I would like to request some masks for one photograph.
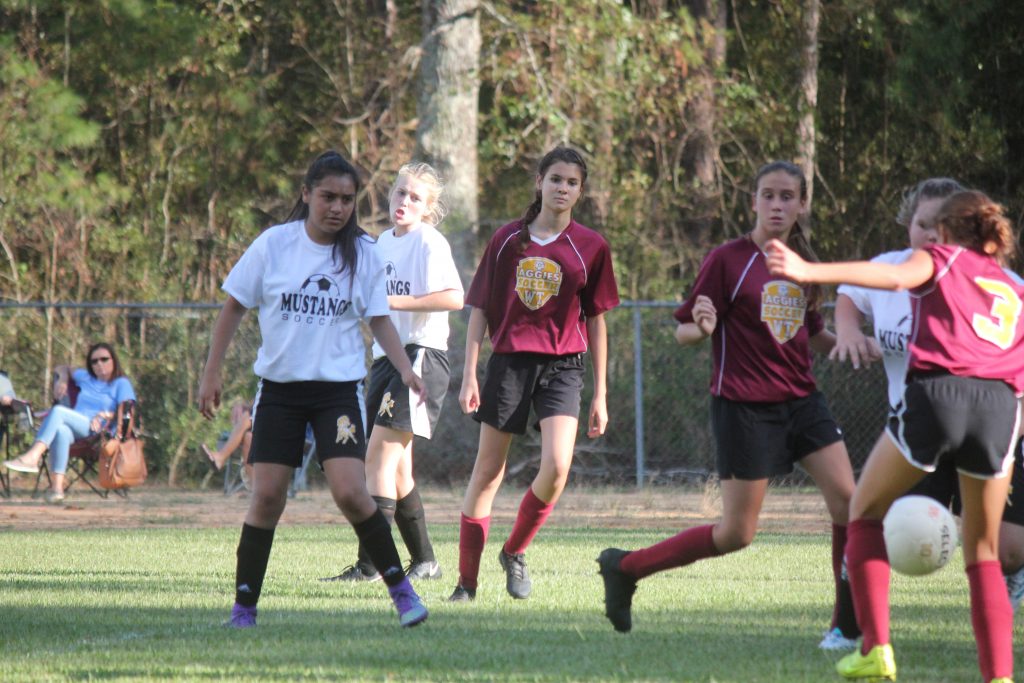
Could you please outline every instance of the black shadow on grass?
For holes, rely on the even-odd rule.
[[[378,596],[373,605],[345,603],[334,609],[277,609],[261,606],[258,629],[239,631],[221,627],[228,610],[192,609],[6,608],[0,628],[0,673],[5,680],[151,678],[157,679],[276,681],[308,679],[347,680],[597,680],[814,682],[834,680],[833,657],[819,652],[792,610],[748,608],[731,610],[686,608],[669,604],[636,611],[634,633],[614,633],[598,611],[567,614],[536,604],[508,601],[468,605],[432,605],[431,619],[416,629],[401,629],[387,600]],[[962,640],[897,638],[902,683],[974,680],[977,676],[972,643]],[[949,620],[948,612],[917,608],[902,616],[916,620]]]

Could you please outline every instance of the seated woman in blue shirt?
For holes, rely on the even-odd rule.
[[[45,495],[47,502],[58,502],[64,500],[64,485],[71,444],[76,440],[100,432],[116,414],[118,405],[123,401],[135,399],[135,393],[131,383],[124,374],[112,346],[104,342],[92,345],[86,355],[86,368],[72,371],[66,366],[58,367],[54,393],[58,400],[66,394],[69,376],[80,389],[73,409],[63,405],[54,405],[45,417],[32,446],[23,454],[2,464],[9,470],[30,473],[38,472],[42,457],[49,448],[52,487]]]

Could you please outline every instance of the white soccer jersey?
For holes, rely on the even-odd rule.
[[[888,396],[891,408],[902,401],[909,354],[909,342],[912,329],[912,314],[909,291],[896,291],[873,289],[843,284],[838,289],[838,294],[849,296],[854,304],[873,324],[875,337],[883,353],[883,361],[888,381]],[[913,252],[912,248],[899,251],[887,252],[874,257],[871,262],[898,264],[907,260]]]
[[[404,295],[419,296],[449,290],[464,291],[447,239],[433,226],[422,222],[401,236],[396,236],[393,227],[380,234],[375,250],[384,268],[387,295]],[[444,351],[448,348],[449,327],[447,311],[432,312],[391,311],[390,315],[403,345],[413,344]],[[386,355],[376,340],[373,345],[373,358],[377,359]]]
[[[351,279],[347,270],[340,273],[332,255],[332,246],[315,244],[306,234],[303,220],[269,228],[255,239],[230,272],[222,288],[247,308],[258,308],[262,341],[253,369],[257,376],[276,382],[361,380],[366,374],[365,341],[359,324],[361,319],[389,314],[382,266],[370,237],[358,239],[358,259],[355,277]]]

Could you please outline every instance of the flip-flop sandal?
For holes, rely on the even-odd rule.
[[[217,471],[223,470],[223,465],[218,465],[215,458],[213,453],[208,447],[205,443],[201,444],[201,448]]]

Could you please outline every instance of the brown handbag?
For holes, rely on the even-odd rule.
[[[148,475],[143,450],[144,441],[138,437],[135,428],[135,405],[133,401],[126,401],[119,404],[116,423],[117,433],[102,444],[99,457],[99,485],[106,489],[119,489],[137,486],[143,483]]]

